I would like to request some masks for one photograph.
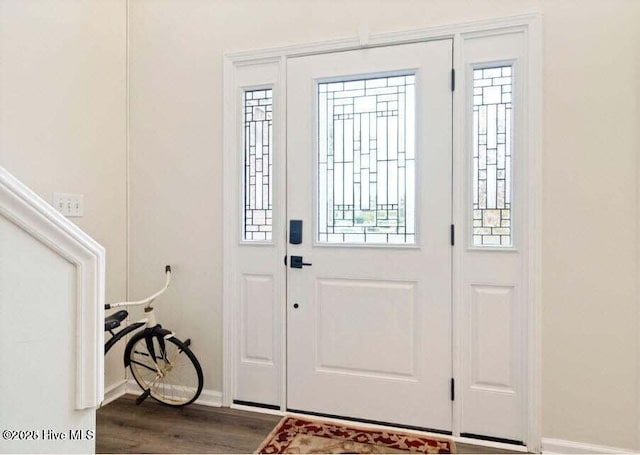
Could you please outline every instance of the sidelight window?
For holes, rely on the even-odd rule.
[[[272,172],[273,143],[272,130],[272,89],[245,91],[243,96],[244,158],[244,198],[243,241],[272,241],[272,189],[273,185]]]
[[[513,149],[512,136],[512,120],[513,116],[512,101],[512,65],[473,70],[473,221],[472,246],[512,246],[512,153]]]

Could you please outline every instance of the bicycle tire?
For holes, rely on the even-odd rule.
[[[180,407],[193,403],[199,396],[203,387],[203,373],[199,362],[191,350],[180,340],[175,337],[166,338],[157,334],[146,334],[142,332],[132,338],[125,352],[126,361],[135,380],[143,390],[149,389],[151,397],[167,406]],[[152,360],[155,356],[155,364]],[[152,356],[150,350],[154,351]]]

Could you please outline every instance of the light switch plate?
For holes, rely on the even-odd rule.
[[[82,217],[84,212],[83,203],[83,195],[79,194],[61,193],[54,193],[53,202],[53,206],[65,216],[70,217]]]

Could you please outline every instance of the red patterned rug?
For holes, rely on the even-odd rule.
[[[262,443],[255,453],[274,454],[312,454],[316,453],[335,454],[347,454],[422,453],[454,453],[455,447],[452,440],[432,438],[386,430],[378,430],[350,427],[333,423],[308,420],[295,417],[284,417],[276,427]]]

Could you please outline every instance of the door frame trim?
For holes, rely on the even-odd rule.
[[[527,340],[525,346],[527,358],[525,379],[526,413],[526,431],[525,444],[530,452],[539,452],[541,445],[541,267],[542,208],[542,16],[539,12],[505,17],[366,36],[365,32],[355,37],[264,49],[225,53],[223,64],[223,101],[225,112],[223,123],[223,213],[235,214],[236,168],[238,145],[236,115],[236,100],[235,67],[271,62],[280,64],[280,88],[286,87],[286,67],[288,58],[341,51],[452,38],[454,51],[454,67],[459,75],[465,73],[459,50],[467,38],[518,32],[524,33],[527,83],[524,94],[528,104],[525,111],[523,140],[528,150],[524,167],[527,171],[526,215],[529,222],[523,229],[527,247],[523,252],[526,256],[525,292]],[[233,286],[237,260],[235,251],[237,221],[224,216],[223,227],[223,406],[231,406],[234,380],[235,330],[236,321],[233,302],[237,300],[237,293]],[[452,321],[454,332],[452,352],[455,377],[460,377],[462,357],[460,331],[455,329],[463,324],[461,313],[453,302]],[[464,156],[464,130],[454,128],[453,135],[454,166],[460,166],[459,157]],[[453,98],[454,125],[464,121],[465,97],[459,90]],[[282,409],[286,409],[286,340],[282,340]],[[459,436],[460,399],[453,403],[453,435]],[[286,336],[286,305],[281,305],[281,333]],[[286,129],[285,124],[278,135],[279,143],[285,145]],[[460,295],[459,283],[454,269],[454,295]],[[456,204],[454,219],[463,219],[460,205]],[[281,90],[280,105],[286,109],[285,92]],[[454,265],[459,254],[454,250]],[[460,195],[454,193],[453,197],[458,199]],[[465,246],[459,243],[458,250]]]

